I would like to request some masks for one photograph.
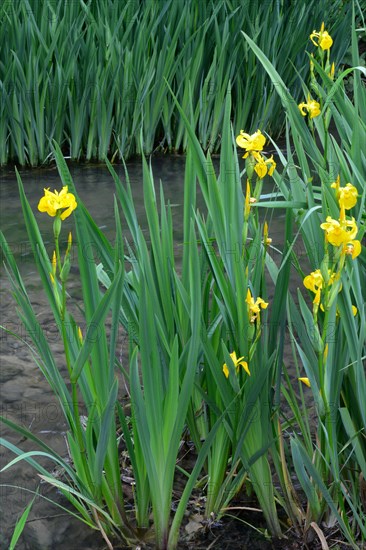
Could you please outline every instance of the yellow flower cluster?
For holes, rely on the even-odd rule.
[[[354,239],[357,234],[358,230],[354,217],[350,220],[345,219],[340,221],[334,219],[328,216],[325,222],[321,224],[321,228],[326,232],[327,241],[332,245],[338,247],[342,246],[342,253],[349,255],[354,259],[361,253],[361,245],[360,241]]]
[[[331,273],[330,268],[328,271],[328,279],[327,283],[325,282],[320,269],[318,269],[308,275],[304,278],[303,283],[306,288],[312,291],[315,295],[313,303],[319,306],[320,304],[320,298],[322,290],[326,287],[330,287],[336,279],[336,273]]]
[[[357,202],[358,191],[351,183],[347,183],[345,187],[340,187],[340,178],[338,175],[336,182],[332,183],[331,187],[336,189],[336,196],[338,200],[340,209],[340,216],[338,221],[329,216],[326,218],[326,222],[322,223],[320,227],[326,232],[327,241],[332,245],[338,247],[342,247],[342,254],[351,255],[354,260],[361,252],[361,241],[354,239],[359,231],[354,218],[346,219],[346,210],[349,210],[355,206]]]
[[[324,280],[322,275],[320,269],[317,269],[309,275],[305,277],[303,282],[305,287],[315,293],[320,289],[320,290],[324,288]],[[327,285],[330,286],[334,282],[336,275],[334,272],[332,275],[330,270],[328,270],[329,278]]]
[[[321,61],[324,57],[324,51],[328,51],[328,63],[326,67],[323,66],[332,80],[334,79],[335,68],[333,63],[331,67],[329,64],[329,51],[333,43],[332,39],[328,32],[324,28],[324,22],[323,22],[319,31],[314,31],[310,35],[310,39],[315,46],[317,46],[320,53]],[[309,93],[307,102],[303,102],[298,105],[301,115],[305,117],[308,113],[310,119],[313,119],[321,114],[321,107],[319,102],[311,98]],[[310,60],[310,70],[312,78],[315,82],[314,71],[313,54]],[[312,87],[316,90],[317,86]]]
[[[340,209],[340,215],[338,220],[334,219],[330,216],[327,216],[326,221],[319,226],[325,231],[326,237],[326,242],[333,246],[340,248],[340,261],[337,269],[332,271],[328,269],[327,276],[319,269],[314,271],[304,278],[303,283],[305,287],[315,293],[314,304],[314,315],[319,307],[324,310],[324,306],[320,303],[321,295],[323,291],[327,294],[329,287],[339,280],[344,265],[345,255],[350,255],[354,260],[361,252],[361,242],[355,239],[359,231],[354,218],[346,219],[346,211],[356,206],[358,193],[356,188],[349,182],[343,187],[340,186],[340,176],[330,186],[336,190],[336,197],[338,201]],[[357,312],[357,308],[352,305],[352,309],[354,316]],[[342,290],[340,285],[337,291]]]
[[[40,200],[38,206],[38,210],[41,212],[45,212],[52,217],[60,216],[61,221],[68,217],[77,206],[77,203],[75,197],[72,193],[68,193],[68,187],[64,186],[60,192],[54,191],[54,193],[50,192],[49,189],[44,189],[44,196]]]
[[[268,308],[268,304],[263,299],[259,297],[255,300],[252,295],[250,289],[248,289],[247,294],[246,301],[247,305],[248,315],[250,323],[254,324],[254,322],[260,323],[260,310]],[[236,369],[236,374],[238,374],[241,366],[249,376],[250,374],[249,367],[243,356],[238,358],[235,351],[230,354],[230,356]],[[223,372],[226,378],[230,377],[229,376],[229,369],[226,363],[224,363],[223,368]]]
[[[316,306],[320,306],[320,309],[324,311],[324,306],[320,302],[321,293],[326,287],[328,288],[339,278],[340,274],[335,273],[328,269],[328,275],[329,277],[327,282],[325,282],[320,269],[318,269],[312,272],[304,278],[303,283],[306,288],[312,291],[315,295],[313,302]],[[357,315],[357,308],[354,306],[352,306],[352,311],[353,315]],[[339,291],[343,288],[341,284]],[[339,314],[338,309],[337,310],[337,314]]]
[[[264,136],[259,129],[253,134],[251,135],[241,130],[239,136],[237,136],[236,141],[237,145],[246,151],[243,158],[247,158],[250,154],[255,163],[254,164],[254,169],[259,179],[263,179],[267,175],[272,176],[276,167],[276,163],[273,158],[273,155],[267,159],[259,153],[262,151],[266,141]]]

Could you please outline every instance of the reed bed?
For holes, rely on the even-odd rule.
[[[246,42],[240,39],[241,30],[247,33],[257,44],[285,79],[296,100],[301,94],[297,73],[307,78],[308,66],[305,50],[309,28],[326,17],[333,37],[341,37],[334,49],[335,61],[341,60],[347,48],[350,24],[350,2],[328,0],[292,1],[283,0],[253,1],[225,0],[200,2],[179,0],[131,0],[79,1],[25,0],[14,2],[5,0],[0,7],[0,165],[12,162],[33,166],[47,162],[50,156],[52,139],[59,143],[65,156],[72,159],[103,160],[105,156],[115,159],[155,151],[185,152],[188,138],[186,128],[168,90],[169,85],[192,123],[204,151],[217,152],[220,147],[225,94],[230,80],[234,109],[232,114],[234,129],[266,127],[274,138],[284,129],[284,114],[276,100],[275,87]]]

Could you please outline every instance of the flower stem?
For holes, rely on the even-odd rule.
[[[94,486],[91,478],[86,456],[86,452],[82,430],[79,411],[78,399],[77,382],[71,382],[73,415],[72,422],[72,427],[75,431],[82,461],[84,472],[90,488]],[[66,367],[70,378],[72,374],[72,367],[70,357],[69,343],[65,321],[66,313],[66,285],[65,281],[61,280],[61,306],[60,310],[61,330],[65,354]],[[55,246],[57,267],[60,275],[62,268],[59,246],[59,235],[55,233]]]

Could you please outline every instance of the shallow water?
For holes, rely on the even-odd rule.
[[[55,399],[47,383],[33,360],[28,347],[8,333],[1,331],[1,367],[0,372],[2,413],[11,420],[28,428],[63,456],[67,455],[65,440],[66,425],[60,413]],[[50,340],[53,352],[61,367],[63,355],[62,346],[52,327],[52,318],[40,287],[23,221],[14,169],[3,169],[0,173],[0,201],[1,227],[12,249],[32,301]],[[104,547],[102,538],[65,512],[38,496],[18,546],[19,550],[32,549],[100,549]],[[70,171],[78,190],[79,195],[96,221],[109,239],[113,240],[115,232],[114,227],[113,204],[114,183],[106,167],[87,165],[70,165]],[[39,480],[30,466],[22,462],[0,475],[1,489],[1,503],[0,548],[7,548],[16,519],[30,500]],[[184,157],[154,158],[152,162],[155,183],[162,181],[166,198],[173,204],[176,249],[182,246],[182,229]],[[60,189],[61,184],[56,167],[41,169],[20,171],[25,190],[38,222],[48,250],[52,254],[52,224],[49,217],[38,212],[36,207],[44,187]],[[5,271],[1,265],[1,296],[0,309],[2,325],[27,339],[16,313]],[[142,163],[138,160],[127,163],[137,214],[142,228],[146,221],[142,190]],[[283,213],[278,211],[270,226],[273,242],[281,247],[283,239]],[[10,429],[2,427],[2,436],[24,450],[33,450],[34,444],[24,441]],[[40,484],[40,494],[65,506],[65,502],[51,486]],[[0,458],[2,467],[14,456],[2,447]],[[63,232],[72,228],[72,217],[64,223]],[[117,170],[123,179],[125,173],[119,165]]]

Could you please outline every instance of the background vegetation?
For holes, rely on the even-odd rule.
[[[186,151],[187,132],[166,84],[172,88],[185,112],[189,113],[203,150],[217,151],[220,146],[225,94],[231,80],[234,130],[264,128],[276,138],[284,126],[284,113],[276,98],[275,87],[240,33],[244,31],[254,40],[283,77],[296,100],[302,94],[297,72],[306,78],[308,70],[306,50],[309,31],[319,27],[324,18],[335,41],[333,56],[336,63],[342,59],[349,43],[351,19],[349,0],[296,0],[208,0],[199,2],[182,0],[106,0],[102,2],[94,0],[24,0],[16,2],[3,0],[0,9],[0,164],[11,162],[36,166],[50,158],[52,139],[60,144],[64,155],[72,159],[101,160],[106,156],[117,158],[159,150]]]

